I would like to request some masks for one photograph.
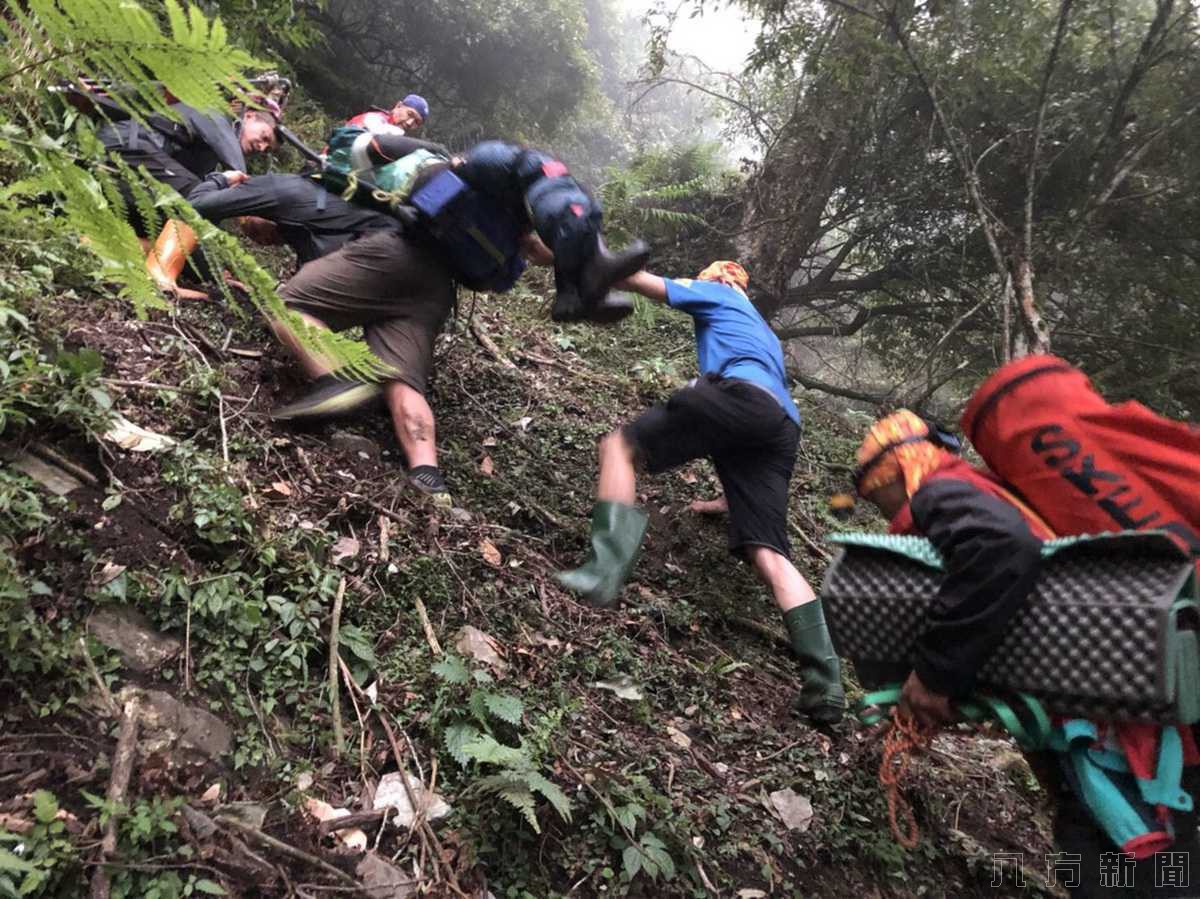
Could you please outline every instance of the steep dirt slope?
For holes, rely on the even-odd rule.
[[[921,848],[906,853],[892,839],[877,777],[878,733],[850,725],[818,734],[788,714],[797,675],[766,592],[726,552],[721,522],[695,516],[688,502],[715,493],[715,476],[706,464],[645,481],[640,486],[652,518],[644,551],[622,606],[599,613],[574,602],[548,576],[584,552],[596,438],[694,373],[687,319],[645,309],[619,328],[552,327],[536,293],[463,298],[458,320],[441,341],[433,398],[455,509],[438,512],[405,487],[394,439],[382,414],[304,432],[272,425],[265,412],[301,386],[287,360],[255,321],[220,305],[191,305],[144,323],[109,305],[46,301],[32,324],[43,334],[60,333],[68,349],[92,348],[104,358],[89,383],[141,427],[176,439],[161,452],[131,452],[45,415],[36,425],[7,435],[7,449],[63,458],[82,483],[58,506],[9,469],[4,475],[9,496],[44,505],[48,520],[11,514],[6,521],[17,589],[31,589],[29,618],[10,628],[0,737],[0,831],[25,829],[22,858],[40,857],[43,895],[80,896],[100,852],[100,798],[109,786],[118,721],[97,690],[75,639],[97,607],[136,609],[166,649],[137,664],[99,641],[105,619],[92,619],[89,659],[119,705],[136,694],[144,705],[160,694],[214,717],[167,721],[168,739],[142,744],[121,807],[113,895],[177,895],[223,889],[233,896],[336,895],[323,890],[371,880],[303,808],[312,796],[349,811],[368,809],[381,776],[399,760],[453,806],[428,827],[380,830],[378,817],[361,825],[379,857],[447,896],[1004,896],[992,883],[991,852],[1026,852],[1029,859],[1046,848],[1036,786],[1008,742],[949,733],[919,766],[914,792]],[[799,562],[816,582],[827,560],[825,497],[844,485],[857,427],[801,399],[807,436],[793,483],[794,544]],[[340,593],[339,648],[346,677],[337,679],[343,750],[338,751],[329,685],[329,631]],[[812,817],[790,830],[778,816],[771,795],[789,789],[809,802]],[[188,727],[230,732],[226,743],[184,749]],[[248,824],[230,824],[231,802],[249,803]],[[143,741],[161,733],[162,721],[142,723]],[[55,808],[71,827],[51,834]]]

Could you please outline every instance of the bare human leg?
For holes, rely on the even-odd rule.
[[[599,450],[600,469],[597,488],[597,501],[622,503],[631,506],[636,504],[636,477],[634,448],[625,437],[621,429],[616,429],[601,439]]]
[[[288,325],[280,320],[270,320],[268,324],[275,336],[297,360],[310,378],[315,379],[333,371],[335,366],[326,358],[307,349]],[[318,319],[304,313],[295,313],[310,327],[322,330],[330,330],[325,324]]]
[[[392,380],[385,385],[385,395],[397,438],[406,455],[410,469],[425,466],[437,467],[436,440],[436,427],[432,411],[424,395],[406,384]]]

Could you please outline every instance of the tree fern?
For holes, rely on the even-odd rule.
[[[227,109],[231,97],[246,101],[249,87],[244,70],[256,62],[247,52],[231,45],[220,19],[208,19],[197,6],[182,7],[177,0],[164,0],[160,17],[133,0],[29,0],[23,5],[10,4],[0,23],[0,39],[15,50],[0,60],[0,150],[19,150],[31,175],[5,191],[10,196],[53,194],[68,226],[81,236],[98,261],[96,277],[117,285],[139,315],[166,304],[145,271],[143,250],[127,219],[135,211],[150,228],[170,216],[187,222],[195,231],[214,271],[227,269],[248,287],[253,304],[268,317],[286,322],[308,349],[335,360],[351,374],[368,379],[387,376],[386,367],[362,342],[309,325],[286,308],[274,290],[274,280],[232,236],[204,220],[173,190],[116,160],[108,160],[86,121],[75,127],[79,156],[72,160],[59,142],[35,128],[18,126],[21,96],[32,97],[44,83],[84,78],[120,84],[122,102],[134,115],[174,114],[166,103],[164,91],[195,108],[217,112]],[[128,187],[135,209],[129,210],[115,178]],[[227,286],[220,278],[217,285],[233,308],[237,308]],[[19,114],[6,115],[5,106]]]
[[[178,0],[164,0],[162,7],[171,33],[165,33],[158,17],[133,0],[26,0],[25,4],[9,4],[10,19],[0,18],[0,30],[9,46],[23,49],[0,63],[0,84],[19,75],[31,74],[38,80],[111,80],[126,89],[122,99],[134,114],[167,113],[162,88],[190,106],[217,111],[228,106],[227,91],[244,100],[250,93],[244,70],[259,63],[248,53],[230,44],[225,28],[218,18],[209,20],[197,6],[181,7]]]

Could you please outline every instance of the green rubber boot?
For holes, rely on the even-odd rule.
[[[636,561],[648,522],[647,514],[639,507],[608,501],[598,501],[593,509],[591,525],[592,551],[587,561],[577,569],[558,573],[555,578],[566,588],[580,595],[590,605],[602,608],[612,607]]]
[[[783,615],[790,636],[793,649],[800,662],[803,684],[795,703],[796,710],[814,723],[823,725],[839,723],[845,711],[845,697],[841,679],[840,662],[831,642],[820,599],[816,599],[791,609]]]

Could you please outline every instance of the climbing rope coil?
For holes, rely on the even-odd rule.
[[[908,850],[919,844],[919,830],[911,805],[904,795],[905,784],[915,758],[929,749],[936,732],[921,728],[912,717],[900,709],[901,686],[897,683],[869,693],[856,704],[855,713],[861,723],[869,725],[889,719],[883,733],[883,752],[879,770],[879,780],[886,792],[890,827],[897,842]],[[1007,732],[1024,752],[1032,752],[1052,747],[1056,742],[1052,722],[1042,703],[1030,695],[1017,693],[1010,702],[990,694],[978,694],[954,706],[962,720],[978,724],[991,721]]]
[[[912,806],[904,794],[905,784],[914,758],[929,748],[934,734],[921,728],[913,717],[893,707],[890,721],[884,733],[883,750],[878,776],[886,795],[890,828],[898,844],[907,849],[914,849],[919,843],[920,833]],[[904,818],[905,828],[901,830],[899,817]]]

